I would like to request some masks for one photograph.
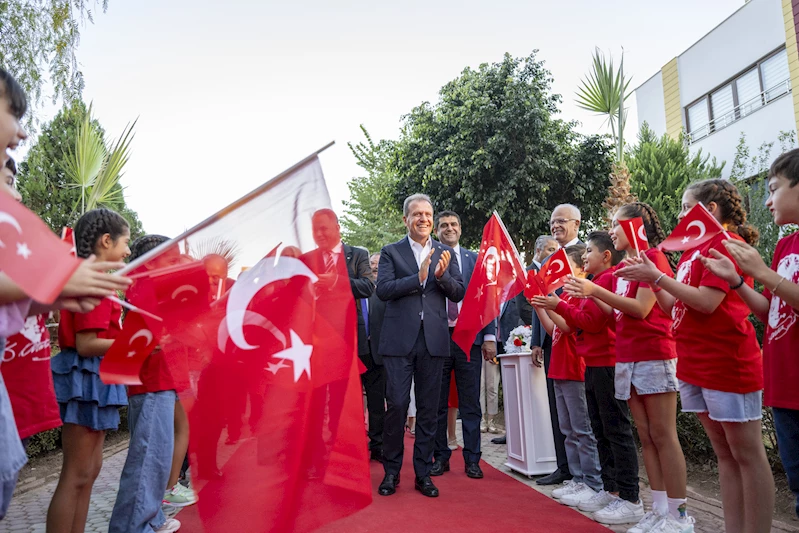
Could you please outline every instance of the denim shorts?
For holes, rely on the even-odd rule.
[[[682,412],[707,413],[710,419],[717,422],[748,422],[762,419],[762,390],[748,393],[737,393],[720,391],[701,387],[684,382],[679,381]]]
[[[629,400],[631,396],[631,387],[634,386],[638,395],[648,395],[678,391],[678,384],[676,376],[676,368],[677,358],[665,360],[657,360],[628,363],[616,363],[615,370],[615,398],[619,400]]]

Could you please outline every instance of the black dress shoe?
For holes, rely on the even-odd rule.
[[[378,493],[383,496],[393,495],[396,491],[396,487],[400,484],[400,475],[386,474],[383,479],[378,489]]]
[[[502,437],[491,438],[491,443],[495,444],[499,444],[503,445],[506,444],[506,436],[502,436]]]
[[[565,481],[572,479],[572,476],[559,470],[557,470],[551,474],[541,478],[537,479],[536,482],[539,485],[554,485],[561,484]]]
[[[484,475],[478,463],[467,463],[465,466],[465,472],[467,477],[475,479],[483,479]]]
[[[383,461],[383,455],[382,450],[371,450],[370,453],[370,460],[372,461],[376,461],[382,463]]]
[[[450,471],[450,466],[449,461],[436,461],[433,465],[432,469],[429,476],[441,476],[446,472]]]
[[[415,483],[415,489],[421,492],[424,496],[431,497],[439,497],[439,490],[435,486],[429,476],[421,478],[416,478]]]

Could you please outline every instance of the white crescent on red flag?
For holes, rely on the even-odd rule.
[[[543,291],[543,295],[547,295],[552,293],[562,286],[568,281],[568,277],[573,275],[570,262],[564,248],[560,248],[543,263],[536,275],[540,281],[540,286]]]
[[[501,305],[524,290],[526,283],[526,272],[514,244],[498,214],[495,211],[484,228],[480,248],[473,273],[465,295],[455,328],[452,334],[452,339],[468,356],[470,348],[479,332],[500,315]]]
[[[633,245],[634,249],[639,253],[648,249],[649,249],[649,243],[642,217],[636,217],[625,220],[619,220],[618,222],[624,231],[629,243]]]
[[[38,302],[49,304],[55,300],[68,280],[80,264],[80,260],[71,255],[69,246],[58,238],[37,215],[15,200],[10,195],[0,194],[0,269],[30,297]]]
[[[139,313],[131,311],[126,315],[121,332],[103,358],[100,364],[100,376],[104,383],[109,384],[138,385],[142,384],[139,374],[144,361],[158,344],[161,330],[161,325],[156,321]]]
[[[657,248],[666,251],[682,251],[692,249],[705,243],[720,233],[725,232],[724,228],[708,210],[701,203],[697,203],[676,226],[672,232]]]

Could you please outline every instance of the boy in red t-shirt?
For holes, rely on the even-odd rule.
[[[700,258],[705,267],[730,285],[756,316],[767,325],[763,341],[764,403],[772,407],[780,454],[788,479],[789,485],[796,498],[796,512],[799,517],[799,388],[799,357],[796,350],[799,345],[799,327],[796,323],[799,316],[799,233],[794,233],[781,239],[776,246],[771,268],[766,265],[757,250],[750,245],[734,239],[722,241],[733,261],[717,250],[709,250],[710,257]],[[766,205],[772,213],[775,223],[780,226],[799,223],[799,148],[781,155],[773,162],[768,175],[768,196]],[[753,278],[765,287],[763,294],[757,293],[736,269],[736,264],[744,274]]]
[[[585,380],[586,398],[593,431],[597,441],[604,488],[591,499],[578,505],[580,511],[597,512],[620,499],[637,505],[639,501],[638,467],[637,448],[633,438],[628,401],[615,399],[615,377],[616,347],[615,320],[612,313],[606,313],[593,298],[577,298],[571,304],[563,300],[557,303],[555,310],[565,321],[569,327],[578,331],[577,342],[577,352],[586,362]],[[610,233],[603,231],[596,231],[588,234],[586,251],[583,257],[583,269],[593,275],[593,283],[612,291],[612,268],[623,260],[624,254],[615,249]],[[641,509],[636,516],[639,520],[644,515]]]

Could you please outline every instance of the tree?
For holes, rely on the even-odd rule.
[[[86,20],[93,22],[93,15],[90,6],[97,6],[96,1],[90,3],[86,0],[0,0],[0,65],[16,78],[34,104],[40,101],[43,87],[49,81],[53,88],[53,103],[62,98],[69,102],[80,96],[84,84],[75,53],[79,40],[80,32],[79,25]],[[108,0],[102,0],[100,5],[103,11],[107,9]]]
[[[645,122],[638,135],[638,143],[628,152],[627,163],[631,174],[630,183],[632,192],[641,201],[650,204],[658,214],[661,223],[667,231],[676,225],[681,206],[682,193],[689,183],[706,179],[720,178],[724,164],[717,165],[715,157],[711,160],[709,155],[703,155],[701,149],[692,156],[682,135],[677,141],[666,134],[659,138]]]
[[[63,108],[51,122],[44,124],[35,144],[31,148],[25,161],[21,163],[18,178],[19,189],[25,205],[35,212],[59,235],[64,226],[73,227],[80,215],[80,191],[74,187],[66,171],[70,155],[73,150],[80,125],[84,123],[87,112],[86,106],[79,98]],[[126,218],[130,224],[133,239],[143,233],[143,229],[136,213],[128,208],[122,195],[122,187],[118,182],[114,188],[119,191],[118,200],[108,205]],[[89,123],[104,139],[104,131],[95,119]]]
[[[557,203],[570,202],[582,207],[584,220],[601,215],[601,204],[610,167],[610,148],[604,138],[579,136],[574,125],[555,118],[560,96],[551,93],[551,76],[534,52],[528,58],[513,58],[507,53],[500,63],[481,65],[478,70],[467,69],[440,90],[439,101],[435,106],[425,103],[415,108],[406,116],[390,167],[399,178],[395,193],[396,205],[408,194],[422,192],[432,196],[435,210],[452,209],[461,215],[463,230],[462,242],[468,247],[478,244],[485,223],[494,209],[499,213],[520,249],[531,253],[536,236],[547,232],[550,213]]]
[[[399,240],[406,232],[402,219],[401,205],[397,205],[394,193],[398,181],[396,174],[392,173],[389,164],[394,151],[394,142],[382,140],[375,145],[365,127],[360,126],[366,140],[355,145],[347,143],[360,167],[366,171],[366,175],[353,178],[348,184],[351,200],[345,201],[346,213],[341,221],[343,238],[349,244],[363,247],[372,252],[377,252],[386,244]]]

